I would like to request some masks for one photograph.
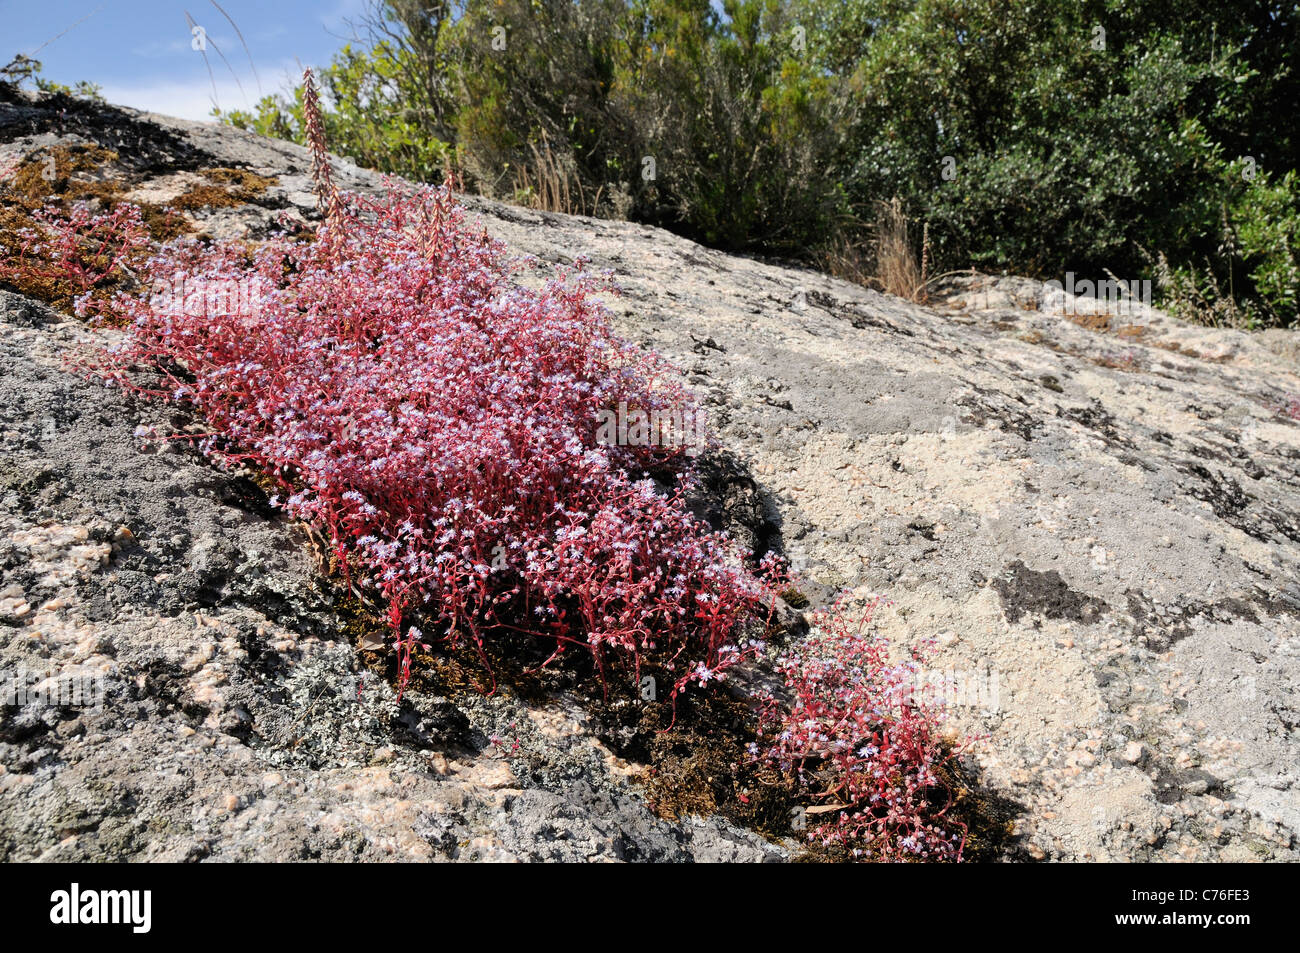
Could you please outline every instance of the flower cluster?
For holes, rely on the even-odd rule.
[[[840,845],[857,858],[892,860],[960,860],[965,841],[965,826],[947,814],[953,799],[942,774],[944,764],[955,755],[942,741],[937,712],[914,701],[911,690],[923,658],[919,652],[904,662],[890,662],[888,642],[868,629],[877,601],[859,615],[816,613],[811,637],[781,657],[777,667],[794,699],[788,706],[768,697],[760,715],[759,742],[750,747],[755,758],[773,768],[808,806],[802,816],[809,840],[827,846]]]
[[[637,678],[646,659],[672,676],[674,696],[688,684],[718,678],[748,650],[742,642],[775,598],[729,540],[692,516],[684,502],[690,462],[681,445],[621,446],[599,440],[601,413],[625,404],[667,420],[692,420],[700,412],[667,363],[616,336],[596,295],[604,286],[577,266],[533,291],[515,285],[502,245],[470,227],[447,189],[391,187],[384,197],[370,200],[345,192],[313,243],[277,237],[252,250],[243,243],[173,242],[147,261],[141,284],[198,287],[252,286],[259,290],[253,310],[214,295],[212,306],[192,308],[178,295],[120,296],[115,304],[129,331],[100,370],[121,385],[191,407],[209,422],[204,451],[228,464],[252,466],[282,487],[277,503],[326,534],[350,579],[386,601],[405,680],[413,650],[427,638],[469,639],[486,665],[485,642],[496,634],[525,632],[550,641],[556,655],[576,646],[591,653],[603,681],[613,664]],[[145,384],[140,367],[151,368],[158,378]]]

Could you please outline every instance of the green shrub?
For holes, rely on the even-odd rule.
[[[332,141],[363,164],[428,180],[455,164],[470,189],[540,207],[634,219],[667,227],[713,246],[797,257],[854,276],[871,275],[871,210],[894,199],[929,230],[933,273],[969,267],[1060,279],[1065,272],[1162,279],[1162,288],[1197,288],[1191,297],[1260,325],[1295,321],[1296,186],[1300,138],[1276,117],[1290,114],[1300,94],[1297,9],[1262,0],[1043,0],[1011,6],[998,0],[723,0],[470,0],[458,5],[391,0],[378,9],[369,49],[344,48],[321,76],[333,109],[326,122]],[[264,100],[253,114],[230,114],[236,124],[301,141],[301,107],[296,97]]]

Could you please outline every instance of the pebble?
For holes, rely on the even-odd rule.
[[[5,615],[15,618],[23,618],[31,612],[30,604],[20,598],[5,598],[0,600],[0,615]]]
[[[450,773],[450,765],[447,759],[442,753],[432,752],[425,757],[430,771],[441,776],[445,776]]]

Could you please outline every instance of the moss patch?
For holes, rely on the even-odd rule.
[[[60,203],[66,200],[92,196],[104,182],[87,176],[97,175],[102,168],[118,160],[117,153],[92,145],[79,145],[70,147],[60,146],[37,150],[20,163],[4,187],[9,196],[33,211],[52,199]]]
[[[270,186],[278,184],[278,179],[259,175],[247,170],[222,167],[201,170],[199,174],[208,180],[206,184],[197,185],[170,203],[175,207],[186,210],[238,207],[247,204],[256,204],[264,200],[265,193]]]
[[[223,167],[202,170],[201,174],[214,183],[227,185],[252,198],[263,195],[269,187],[280,184],[278,178],[271,176],[263,176],[247,170]]]

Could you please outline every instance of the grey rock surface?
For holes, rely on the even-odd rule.
[[[979,276],[952,279],[923,307],[805,270],[724,254],[646,226],[537,212],[465,197],[490,233],[543,264],[528,282],[582,256],[613,274],[623,293],[608,302],[623,333],[673,359],[709,409],[713,426],[758,482],[762,506],[815,603],[887,595],[881,627],[899,646],[935,641],[934,677],[948,685],[953,728],[984,735],[973,755],[988,785],[1023,807],[1011,858],[1074,860],[1297,860],[1300,823],[1300,423],[1283,411],[1300,392],[1295,332],[1244,333],[1193,326],[1147,308],[1093,318],[1094,301],[1062,301],[1037,281]],[[313,575],[301,531],[256,506],[239,477],[132,436],[139,425],[172,426],[167,410],[133,403],[68,371],[65,358],[92,332],[23,298],[3,296],[0,398],[0,668],[100,677],[107,690],[101,710],[46,704],[4,707],[0,722],[0,857],[15,858],[781,860],[789,850],[715,819],[657,820],[637,792],[634,770],[593,739],[575,702],[533,706],[507,694],[466,701],[408,695],[399,709],[386,684],[358,683],[358,666]],[[263,206],[212,211],[196,219],[210,235],[261,235],[280,212],[309,217],[315,212],[302,148],[219,127],[131,113],[71,118],[0,104],[0,157],[59,142],[122,140],[171,150],[169,163],[138,158],[141,196],[164,201],[192,164],[237,165],[280,178]],[[380,178],[339,161],[335,178],[344,188],[377,189]]]

